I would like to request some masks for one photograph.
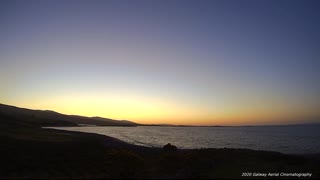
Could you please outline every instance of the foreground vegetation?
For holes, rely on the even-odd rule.
[[[90,178],[191,178],[251,178],[242,176],[242,172],[295,172],[312,173],[312,178],[320,177],[319,155],[288,155],[275,152],[257,151],[245,149],[213,149],[181,150],[173,148],[150,148],[131,145],[110,137],[87,133],[71,132],[49,129],[43,129],[36,123],[29,121],[23,121],[24,117],[9,116],[0,112],[0,140],[1,144],[0,149],[0,179],[21,178],[29,179],[40,178],[66,179],[75,178],[79,179]]]

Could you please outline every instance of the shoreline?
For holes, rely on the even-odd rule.
[[[112,179],[116,178],[143,179],[157,179],[162,178],[176,179],[195,178],[199,179],[226,178],[248,178],[243,176],[242,172],[271,173],[312,173],[312,178],[320,177],[320,170],[318,166],[320,160],[319,155],[296,155],[284,154],[279,152],[244,149],[223,148],[219,149],[210,148],[204,149],[187,149],[167,150],[162,148],[148,147],[130,144],[109,136],[92,133],[70,131],[54,129],[46,129],[38,127],[12,127],[4,131],[0,131],[0,139],[2,143],[2,148],[0,148],[1,167],[0,172],[0,179],[33,179],[37,178],[48,179]],[[256,176],[255,178],[265,178]]]
[[[44,123],[40,123],[35,119],[29,119],[25,116],[11,116],[0,114],[0,140],[1,144],[0,149],[0,179],[191,179],[218,179],[222,178],[227,179],[251,178],[242,173],[311,173],[313,178],[320,178],[320,154],[308,154],[300,155],[284,154],[279,152],[244,149],[221,148],[183,149],[147,147],[131,144],[109,136],[93,133],[69,131],[65,130],[42,128]],[[264,177],[254,177],[257,178],[266,178]],[[51,125],[51,121],[47,121]]]
[[[142,154],[148,157],[156,157],[161,156],[165,154],[170,157],[180,156],[182,154],[196,154],[202,158],[207,158],[206,156],[209,154],[222,154],[223,159],[229,156],[234,156],[239,157],[244,156],[248,162],[252,161],[252,157],[266,159],[281,160],[289,161],[289,166],[297,163],[293,161],[301,162],[308,161],[311,159],[316,160],[318,165],[320,161],[320,153],[290,154],[283,153],[275,151],[256,150],[252,149],[242,148],[206,148],[184,149],[179,148],[175,151],[167,151],[160,147],[149,147],[132,144],[128,143],[116,138],[105,135],[98,134],[94,133],[71,131],[55,129],[50,130],[65,132],[69,132],[80,135],[83,135],[90,138],[97,139],[107,148],[113,148],[117,149],[121,151],[125,150],[126,151],[128,150],[141,155]],[[320,167],[318,169],[314,166],[317,170],[309,171],[307,172],[298,170],[296,169],[293,173],[292,171],[282,167],[282,168],[276,170],[272,168],[268,171],[264,170],[260,170],[252,167],[252,175],[247,177],[262,178],[301,178],[302,175],[305,178],[316,178],[320,177]],[[242,178],[247,176],[242,174],[236,177],[238,178]],[[212,166],[212,162],[210,160],[209,166]],[[232,159],[236,161],[236,158]],[[307,176],[303,175],[307,174]]]
[[[282,154],[293,155],[303,155],[301,156],[308,155],[318,155],[320,154],[320,150],[317,152],[304,152],[290,153],[281,151],[264,149],[243,148],[241,146],[240,148],[234,147],[209,147],[189,148],[183,148],[179,147],[180,150],[190,150],[209,149],[237,149],[242,150],[240,149],[256,151],[269,152],[277,152]],[[87,132],[74,130],[58,129],[61,128],[71,128],[69,127],[41,127],[45,129],[50,129],[66,131],[71,132],[77,132],[105,136],[105,137],[117,139],[117,140],[130,145],[141,147],[151,148],[160,149],[167,143],[173,143],[173,145],[177,145],[172,142],[165,142],[165,144],[153,146],[152,145],[144,144],[142,141],[140,144],[136,144],[125,141],[127,140],[122,140],[118,138],[110,136],[106,134],[102,134],[91,132]],[[102,127],[100,128],[107,127],[120,127],[118,126],[94,126],[97,127]],[[80,128],[76,126],[72,126],[78,128]],[[84,128],[86,127],[85,125]],[[154,126],[157,127],[159,126]],[[166,127],[168,126],[163,126]]]

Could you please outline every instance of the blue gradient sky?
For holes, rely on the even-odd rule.
[[[292,0],[262,1],[227,0],[221,1],[176,1],[172,0],[154,1],[84,1],[78,0],[56,1],[42,1],[0,1],[0,95],[1,103],[39,109],[52,109],[63,113],[107,117],[119,119],[128,119],[143,123],[197,124],[205,125],[283,124],[316,121],[320,118],[320,71],[320,5],[319,1],[296,1]]]

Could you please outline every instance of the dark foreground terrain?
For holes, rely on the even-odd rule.
[[[307,173],[312,173],[312,178],[320,178],[319,155],[287,155],[275,152],[258,151],[243,149],[211,149],[189,150],[182,150],[140,147],[122,142],[116,139],[105,136],[93,134],[73,132],[41,128],[39,124],[25,119],[27,117],[20,117],[8,115],[0,112],[0,179],[19,178],[31,179],[38,178],[49,178],[53,179],[64,178],[75,178],[79,179],[87,178],[91,179],[98,178],[166,178],[170,179],[175,178],[251,178],[249,177],[242,177],[242,173],[247,172],[272,173],[283,172],[296,173],[300,172]]]

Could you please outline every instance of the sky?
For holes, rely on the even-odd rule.
[[[27,1],[2,0],[0,4],[0,103],[35,109],[50,109],[61,113],[131,120],[139,123],[154,124],[215,125],[263,125],[320,122],[320,6],[320,2],[315,0],[210,0],[161,0],[157,1],[123,0],[48,0]]]

